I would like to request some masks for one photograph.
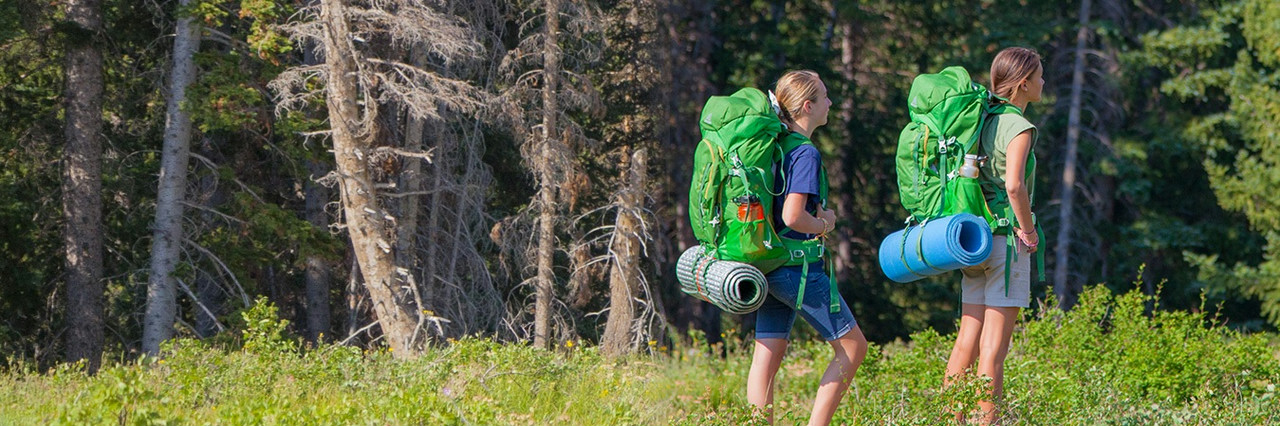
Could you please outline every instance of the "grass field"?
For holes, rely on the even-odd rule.
[[[213,343],[180,339],[169,346],[164,357],[111,366],[90,378],[71,365],[40,373],[19,364],[0,374],[0,425],[464,425],[724,425],[763,424],[751,415],[745,400],[745,378],[750,360],[750,344],[728,332],[724,346],[709,347],[695,334],[673,349],[654,345],[653,354],[613,362],[598,355],[595,348],[568,341],[552,352],[474,338],[443,345],[412,361],[394,360],[389,353],[336,346],[301,349],[267,305],[245,313],[247,326],[239,338]],[[1280,424],[1276,387],[1280,382],[1280,355],[1274,334],[1242,335],[1195,314],[1147,309],[1149,299],[1136,292],[1115,297],[1097,287],[1069,315],[1052,309],[1020,323],[1007,366],[1005,418],[1009,424]],[[874,346],[836,416],[836,424],[939,424],[945,407],[972,408],[985,383],[976,377],[943,393],[940,382],[951,338],[928,331],[915,334],[910,343]],[[804,424],[818,378],[831,354],[823,342],[804,341],[794,344],[779,376],[777,409],[779,424]]]

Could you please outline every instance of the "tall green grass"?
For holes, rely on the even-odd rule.
[[[244,313],[246,326],[235,343],[175,340],[161,357],[106,367],[92,378],[73,365],[42,372],[15,365],[0,374],[0,425],[54,424],[59,425],[547,425],[727,425],[762,424],[745,403],[745,383],[752,343],[728,335],[724,343],[711,346],[696,333],[676,348],[654,347],[658,354],[613,362],[600,357],[594,348],[565,343],[553,352],[474,338],[450,343],[409,361],[394,360],[389,353],[338,346],[304,348],[284,334],[285,323],[276,319],[274,309],[264,303]],[[1276,387],[1280,382],[1280,360],[1273,334],[1239,334],[1197,314],[1160,310],[1151,298],[1135,292],[1116,296],[1100,286],[1088,291],[1070,314],[1051,309],[1020,322],[1007,365],[1003,418],[1014,424],[1280,424]],[[905,344],[873,345],[835,419],[837,424],[938,424],[947,409],[972,410],[986,382],[974,376],[944,391],[940,381],[953,338],[924,330]],[[802,341],[793,344],[778,378],[776,411],[779,424],[804,423],[830,350],[824,342]]]

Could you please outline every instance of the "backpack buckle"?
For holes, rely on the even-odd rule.
[[[791,256],[793,260],[798,258],[801,259],[807,259],[805,250],[801,249],[796,249],[791,251]]]
[[[948,151],[948,147],[955,144],[956,140],[955,136],[946,139],[940,138],[938,139],[939,149],[939,154],[946,154]]]

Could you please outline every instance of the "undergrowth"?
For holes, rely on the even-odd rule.
[[[162,356],[104,367],[97,375],[88,376],[75,364],[44,371],[13,364],[0,374],[0,425],[52,424],[57,425],[546,425],[764,425],[745,402],[745,381],[751,357],[751,343],[727,334],[724,342],[710,345],[696,332],[678,346],[655,348],[659,354],[614,361],[601,357],[594,348],[569,343],[550,351],[478,338],[441,344],[412,360],[395,360],[386,349],[370,351],[341,346],[305,347],[284,333],[285,324],[265,302],[246,311],[239,339],[176,340],[165,346]],[[1019,322],[1007,364],[1003,417],[1009,424],[1274,424],[1280,421],[1276,398],[1280,361],[1273,334],[1240,334],[1195,313],[1161,310],[1154,298],[1135,291],[1117,296],[1100,286],[1089,289],[1071,313],[1050,309]],[[939,424],[947,409],[971,412],[988,382],[973,376],[943,391],[941,381],[952,338],[928,330],[914,334],[909,343],[873,345],[835,419],[835,424]],[[779,424],[804,424],[830,350],[824,342],[798,341],[791,347],[778,378],[775,412]]]

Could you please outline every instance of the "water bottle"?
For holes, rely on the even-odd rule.
[[[738,197],[734,200],[738,205],[737,219],[741,222],[764,220],[764,216],[763,207],[759,198],[754,195],[749,194]]]
[[[960,176],[970,178],[977,178],[979,174],[979,169],[978,164],[981,158],[977,155],[971,154],[967,154],[964,158],[964,162],[959,171],[960,172]]]

